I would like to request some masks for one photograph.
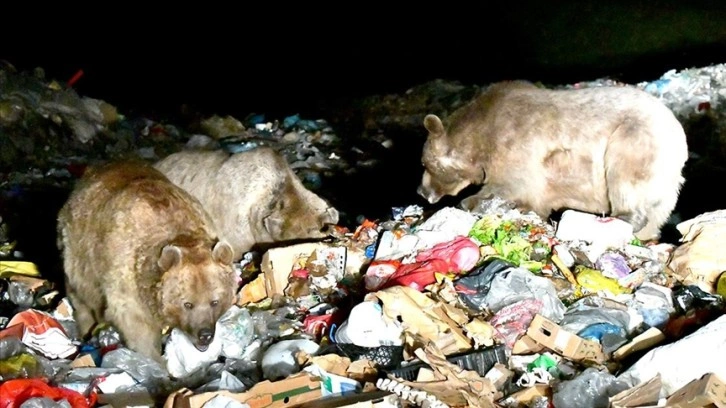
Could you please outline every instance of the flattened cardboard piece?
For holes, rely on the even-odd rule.
[[[544,350],[545,348],[544,346],[536,342],[529,336],[525,334],[517,340],[513,346],[512,353],[514,355],[525,355],[538,353]]]
[[[404,333],[410,333],[435,343],[446,355],[471,349],[471,343],[457,323],[449,317],[442,305],[433,300],[424,294],[406,286],[394,286],[367,295],[365,300],[380,300],[383,304],[383,313],[386,319],[393,321],[400,319],[403,323]]]
[[[537,314],[528,328],[527,333],[534,341],[559,354],[574,361],[587,361],[599,364],[603,364],[607,359],[599,343],[592,341],[586,340],[572,333],[566,331],[552,321],[547,319],[541,315]]]
[[[374,391],[342,396],[333,396],[295,406],[295,408],[391,408],[398,407],[398,397],[386,391]]]
[[[165,404],[164,408],[200,408],[207,402],[218,395],[226,396],[242,403],[246,403],[252,408],[283,408],[296,406],[300,404],[322,398],[321,384],[319,378],[310,376],[305,372],[276,382],[264,381],[257,384],[247,391],[242,393],[234,393],[227,391],[210,392],[194,395],[184,392],[176,392],[170,395]]]
[[[266,291],[269,298],[275,295],[284,295],[284,290],[288,284],[288,279],[296,262],[303,258],[303,264],[308,257],[317,249],[327,247],[322,243],[305,243],[284,247],[271,249],[265,252],[261,261],[261,269],[264,275]]]
[[[667,400],[667,406],[670,408],[690,408],[709,407],[726,408],[726,383],[714,374],[710,373],[705,375],[699,379],[693,381],[683,387],[671,395]]]
[[[665,340],[665,336],[658,328],[652,327],[634,338],[629,342],[617,349],[612,356],[614,360],[619,361],[631,354],[635,352],[651,348]]]
[[[242,307],[250,303],[256,303],[268,297],[267,292],[265,274],[261,273],[253,280],[245,285],[240,291],[238,295],[237,306]]]
[[[540,397],[544,397],[551,398],[552,394],[551,387],[545,384],[537,384],[532,387],[525,388],[512,394],[505,398],[506,401],[517,401],[517,407],[529,407],[534,398]],[[512,406],[508,404],[507,406]]]
[[[658,407],[659,395],[662,384],[660,373],[649,380],[617,394],[609,398],[610,408],[635,408]]]
[[[94,361],[93,357],[89,354],[85,354],[76,358],[70,363],[70,367],[75,368],[96,367],[95,361]]]

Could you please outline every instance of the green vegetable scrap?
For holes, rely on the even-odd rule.
[[[499,217],[491,215],[482,218],[476,222],[469,233],[469,236],[477,240],[484,246],[489,245],[497,252],[498,257],[534,272],[540,271],[545,264],[531,258],[534,248],[542,248],[538,253],[548,255],[550,251],[549,246],[540,240],[543,228],[514,221],[503,221]]]

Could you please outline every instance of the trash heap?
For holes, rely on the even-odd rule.
[[[112,326],[99,326],[85,339],[78,333],[71,304],[35,267],[14,250],[15,241],[0,218],[0,406],[48,407],[135,406],[198,407],[627,407],[678,407],[725,406],[726,353],[726,259],[720,246],[726,235],[726,209],[705,214],[679,223],[680,245],[637,242],[629,223],[568,210],[555,224],[516,210],[513,204],[495,197],[470,213],[450,206],[427,216],[418,206],[395,207],[387,220],[363,220],[352,230],[341,227],[326,240],[249,253],[236,265],[240,282],[236,304],[217,322],[214,342],[202,353],[176,329],[165,332],[164,361],[153,361],[128,349]],[[41,72],[17,74],[7,69],[0,70],[0,185],[70,184],[87,163],[130,155],[151,160],[169,151],[192,147],[221,148],[234,152],[269,144],[282,152],[308,186],[316,187],[316,176],[348,171],[372,162],[373,150],[347,151],[325,120],[307,121],[294,115],[272,123],[257,115],[241,121],[228,116],[211,116],[189,131],[155,121],[124,118],[107,103],[78,96],[68,85],[45,81]],[[662,97],[685,121],[695,115],[720,121],[724,65],[668,73],[658,81],[637,85]],[[437,83],[408,92],[402,104],[391,96],[384,103],[405,113],[405,117],[389,117],[385,123],[403,127],[420,123],[420,104],[445,110],[466,100],[470,88]],[[371,144],[386,149],[387,138],[375,132]],[[425,93],[437,91],[445,96],[425,98]],[[15,166],[20,156],[29,168]],[[601,81],[575,86],[599,86]]]
[[[683,245],[639,243],[630,225],[621,220],[567,210],[556,224],[545,222],[532,213],[520,213],[512,204],[496,197],[469,213],[449,206],[425,218],[421,207],[394,208],[389,220],[362,222],[353,232],[341,227],[327,240],[270,249],[261,256],[250,251],[237,266],[241,281],[237,303],[218,321],[214,341],[205,352],[198,351],[181,331],[173,330],[166,335],[163,364],[128,350],[112,327],[99,327],[90,339],[79,339],[70,304],[43,281],[31,263],[0,260],[3,314],[0,335],[0,402],[32,397],[65,400],[72,406],[112,405],[216,407],[348,406],[505,407],[618,407],[667,406],[692,407],[724,403],[726,318],[723,297],[726,292],[726,259],[717,248],[726,232],[726,212],[718,210],[679,224]]]
[[[311,120],[302,118],[296,114],[277,120],[266,120],[265,115],[251,114],[242,121],[230,116],[212,115],[184,127],[174,124],[147,118],[127,117],[107,102],[79,95],[69,84],[46,79],[44,71],[39,68],[31,72],[18,72],[10,65],[0,66],[0,187],[17,186],[41,186],[70,187],[88,164],[126,158],[154,161],[185,148],[222,149],[232,153],[248,150],[260,146],[269,146],[283,154],[306,186],[313,190],[320,190],[324,178],[337,174],[351,174],[359,169],[377,165],[380,151],[390,148],[390,141],[373,136],[366,138],[350,138],[344,145],[328,123],[323,119]]]

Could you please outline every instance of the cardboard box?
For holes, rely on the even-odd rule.
[[[234,393],[227,391],[210,392],[194,395],[189,389],[182,389],[170,395],[164,404],[164,408],[200,408],[207,402],[218,395],[224,395],[242,403],[246,403],[252,408],[283,408],[295,406],[322,398],[321,384],[319,378],[310,376],[306,372],[276,382],[264,381],[257,384],[247,391],[242,393]]]
[[[565,357],[574,361],[586,361],[599,364],[603,364],[607,359],[599,343],[592,341],[586,340],[572,333],[566,331],[555,323],[538,314],[537,314],[530,325],[527,331],[527,335],[534,341],[555,352]]]
[[[326,244],[318,243],[304,243],[286,247],[274,248],[267,251],[263,256],[261,262],[261,269],[264,275],[267,296],[271,297],[274,295],[284,295],[284,290],[288,284],[288,278],[293,269],[294,265],[302,260],[303,264],[308,257],[318,248],[324,248]]]
[[[711,372],[698,379],[693,381],[671,395],[667,400],[667,406],[670,408],[690,408],[709,407],[726,408],[726,383]]]
[[[643,408],[658,407],[659,396],[662,385],[661,376],[659,374],[649,380],[629,389],[623,391],[609,398],[610,408]]]
[[[525,334],[518,339],[513,345],[512,354],[515,355],[526,355],[538,353],[544,350],[544,346],[534,341],[532,338]]]
[[[502,400],[506,402],[505,406],[512,407],[523,408],[531,406],[530,404],[536,397],[546,397],[551,399],[552,395],[552,391],[550,386],[545,384],[537,384],[532,387],[525,388],[510,395]]]

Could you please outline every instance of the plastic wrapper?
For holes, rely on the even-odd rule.
[[[233,392],[244,392],[248,387],[241,380],[226,370],[222,370],[215,379],[199,388],[194,391],[198,393],[223,390]]]
[[[510,349],[512,348],[517,339],[525,333],[529,327],[536,314],[541,312],[544,305],[542,301],[538,299],[526,299],[519,302],[504,307],[495,314],[488,322],[496,329],[498,335]]]
[[[252,319],[248,311],[233,305],[225,314],[221,316],[215,327],[215,335],[213,341],[205,351],[201,351],[196,348],[186,334],[177,328],[173,329],[169,339],[167,343],[164,356],[167,362],[167,369],[172,376],[179,378],[187,375],[217,360],[220,355],[230,358],[241,358],[245,356],[245,350],[254,338],[254,329]]]
[[[331,334],[331,339],[335,342],[354,344],[363,347],[377,347],[383,345],[401,345],[403,329],[398,321],[387,321],[383,315],[383,310],[380,304],[374,301],[364,301],[353,307],[347,320],[336,330]]]
[[[222,353],[225,357],[232,358],[240,358],[244,355],[245,349],[254,338],[255,333],[251,316],[247,310],[233,305],[219,320],[219,330],[217,334],[222,341]]]
[[[376,291],[394,286],[406,286],[414,289],[418,291],[423,291],[425,287],[436,282],[436,273],[444,273],[448,271],[449,267],[448,263],[441,259],[430,259],[425,261],[400,265],[392,275],[379,287],[375,289]]]
[[[512,268],[497,274],[491,282],[490,288],[484,300],[487,307],[495,313],[507,306],[526,299],[537,299],[543,302],[543,308],[539,314],[555,322],[560,322],[564,315],[566,308],[557,295],[556,289],[549,279],[537,276],[525,269],[519,268]]]
[[[674,289],[673,292],[674,305],[678,313],[684,314],[691,310],[696,309],[709,308],[720,309],[724,307],[724,299],[717,295],[714,295],[704,291],[695,285],[689,285],[687,286],[680,286]]]
[[[266,350],[262,359],[261,365],[264,377],[272,381],[287,377],[300,371],[300,367],[295,358],[296,354],[301,351],[311,355],[317,352],[319,348],[318,344],[312,341],[304,339],[297,339],[293,340],[284,340],[273,344]]]
[[[21,353],[0,361],[0,380],[4,380],[20,378],[27,378],[42,377],[44,373],[43,368],[34,355],[26,353]]]
[[[576,268],[576,276],[577,282],[591,293],[605,292],[613,296],[630,293],[630,289],[620,286],[617,280],[606,277],[599,271],[579,265]]]
[[[564,381],[555,385],[553,395],[553,404],[555,408],[585,407],[594,408],[606,408],[610,407],[609,398],[631,387],[626,382],[619,380],[614,376],[607,372],[603,372],[593,368],[587,368],[579,375],[573,379],[568,381]]]
[[[599,257],[595,264],[596,268],[602,272],[603,276],[613,279],[619,279],[624,277],[631,273],[631,269],[625,257],[616,252],[606,252]]]
[[[595,324],[606,323],[620,327],[630,334],[630,316],[626,308],[618,309],[609,307],[605,300],[594,297],[586,297],[572,304],[567,310],[563,318],[559,323],[560,327],[569,332],[574,333],[579,333],[587,327]]]
[[[15,281],[11,281],[8,286],[8,290],[9,300],[16,305],[21,309],[27,309],[33,307],[34,301],[34,294],[32,290],[28,286],[21,282]]]
[[[639,313],[647,326],[661,328],[667,323],[671,315],[675,310],[673,306],[672,295],[671,289],[646,282],[635,291],[633,300],[628,302],[628,306]]]
[[[491,286],[491,282],[497,274],[498,274],[515,266],[511,263],[497,259],[493,259],[483,264],[464,276],[458,278],[454,281],[456,290],[462,302],[469,308],[475,311],[480,312],[484,311],[486,307],[485,300]]]
[[[50,398],[44,397],[40,397],[36,398],[31,398],[27,400],[20,405],[20,408],[72,408],[72,406],[69,402],[64,399],[57,401]]]
[[[464,236],[460,236],[449,242],[440,243],[429,249],[421,252],[416,257],[416,261],[421,262],[433,259],[441,259],[448,263],[448,269],[440,272],[451,272],[456,273],[469,271],[476,265],[479,260],[480,256],[479,246],[470,239]]]
[[[467,236],[472,226],[478,218],[472,214],[457,208],[447,207],[438,211],[432,215],[420,225],[416,227],[415,234],[419,239],[415,249],[420,250],[433,247],[434,245],[450,241],[459,236]]]
[[[129,374],[136,381],[143,387],[153,394],[163,391],[164,387],[168,385],[170,379],[167,371],[156,361],[139,353],[133,351],[127,348],[119,348],[105,354],[102,361],[102,367],[107,368],[118,368]]]
[[[179,329],[175,328],[172,331],[166,344],[164,356],[166,360],[166,368],[171,376],[178,378],[184,377],[217,360],[222,353],[222,340],[216,335],[205,351],[201,351],[196,348],[186,334]]]

